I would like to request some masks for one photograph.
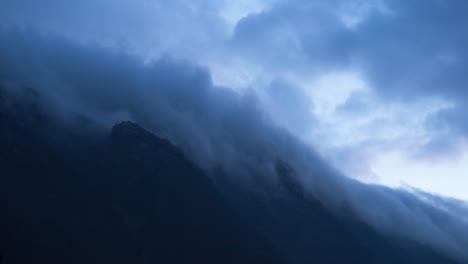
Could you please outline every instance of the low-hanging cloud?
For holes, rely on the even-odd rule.
[[[288,71],[292,68],[308,69],[307,73],[347,70],[351,69],[360,73],[375,93],[379,96],[381,104],[398,102],[409,103],[430,98],[441,98],[457,106],[446,110],[442,114],[428,117],[428,123],[434,124],[433,118],[440,121],[438,127],[428,126],[428,130],[438,131],[447,126],[452,129],[447,133],[442,133],[441,137],[456,139],[460,136],[468,138],[468,131],[465,118],[468,81],[466,71],[468,64],[468,55],[467,51],[468,39],[466,32],[468,3],[462,0],[448,1],[399,1],[372,0],[362,1],[331,1],[327,2],[295,0],[282,2],[259,14],[253,14],[240,21],[237,25],[233,39],[240,50],[276,71]],[[437,136],[433,142],[442,140]]]
[[[314,151],[275,125],[265,113],[258,107],[255,95],[250,93],[240,94],[212,84],[209,71],[203,67],[165,57],[151,62],[144,62],[137,57],[94,45],[85,45],[63,38],[37,34],[32,31],[12,30],[0,30],[0,86],[17,92],[25,86],[36,90],[56,117],[67,122],[73,122],[74,115],[84,115],[104,126],[123,118],[129,118],[169,139],[184,150],[192,159],[209,173],[220,167],[230,176],[242,177],[242,182],[247,186],[253,181],[268,185],[276,185],[274,162],[279,159],[289,163],[298,172],[298,179],[313,196],[320,200],[334,212],[345,206],[351,208],[364,220],[383,233],[412,239],[462,261],[468,261],[466,249],[468,245],[468,211],[463,203],[428,194],[387,188],[382,186],[366,185],[343,176],[325,163]]]

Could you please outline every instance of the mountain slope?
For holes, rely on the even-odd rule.
[[[116,125],[110,135],[96,133],[91,136],[68,131],[43,115],[34,105],[5,104],[7,98],[3,96],[0,124],[0,194],[0,205],[3,213],[0,222],[0,255],[4,255],[4,263],[282,263],[277,250],[273,248],[253,230],[243,222],[224,200],[206,175],[183,156],[180,151],[168,142],[154,136],[135,124],[127,122]]]
[[[184,156],[183,152],[166,140],[160,138],[131,122],[118,123],[110,132],[95,126],[84,118],[80,118],[67,125],[51,118],[37,102],[39,95],[32,93],[20,100],[0,90],[0,207],[2,214],[0,221],[0,253],[4,258],[4,263],[295,263],[418,263],[449,264],[455,262],[422,245],[413,242],[381,235],[350,212],[339,217],[329,213],[321,203],[310,198],[295,179],[294,170],[285,163],[278,160],[276,169],[280,179],[280,186],[266,197],[221,180],[214,185],[211,178]]]

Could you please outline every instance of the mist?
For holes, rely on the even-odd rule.
[[[55,118],[67,125],[75,125],[78,116],[85,117],[100,127],[108,129],[117,121],[132,120],[160,136],[168,139],[182,150],[212,177],[221,177],[214,172],[221,170],[233,180],[254,191],[260,191],[279,184],[274,165],[279,160],[286,162],[297,172],[297,179],[308,192],[308,196],[321,201],[329,210],[339,215],[342,208],[349,208],[363,220],[382,233],[417,241],[461,261],[468,261],[468,209],[464,202],[454,199],[437,196],[414,189],[392,189],[384,186],[364,184],[347,177],[332,167],[310,147],[276,124],[260,105],[259,97],[252,91],[236,92],[231,89],[214,85],[208,69],[195,63],[165,56],[149,61],[128,53],[96,44],[85,44],[65,37],[28,30],[3,28],[0,32],[0,86],[21,97],[23,89],[32,89],[38,93],[41,106]]]

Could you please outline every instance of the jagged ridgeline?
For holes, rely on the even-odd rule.
[[[240,186],[226,184],[221,181],[217,185],[175,146],[131,122],[117,123],[111,131],[95,126],[84,118],[77,118],[73,125],[65,125],[49,117],[36,100],[40,96],[31,90],[19,98],[0,90],[0,237],[0,255],[4,258],[2,263],[401,263],[455,263],[421,245],[382,236],[353,216],[337,217],[330,213],[317,201],[308,198],[295,178],[294,169],[284,162],[277,161],[277,171],[281,186],[269,198],[251,193]]]

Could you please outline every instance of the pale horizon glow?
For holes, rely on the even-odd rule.
[[[313,103],[310,107],[310,114],[315,116],[320,123],[310,130],[310,134],[302,134],[296,131],[290,131],[318,149],[320,153],[346,175],[366,183],[379,184],[394,188],[401,188],[409,186],[431,193],[468,201],[468,193],[465,188],[468,184],[468,146],[459,154],[449,153],[447,157],[441,157],[437,159],[418,159],[411,156],[431,139],[433,132],[426,130],[424,123],[427,117],[442,110],[452,108],[453,104],[444,100],[434,99],[425,100],[409,105],[400,105],[396,104],[387,106],[375,105],[372,90],[358,73],[348,72],[334,72],[321,75],[311,80],[296,78],[292,78],[296,85],[307,84],[302,87]],[[349,116],[338,111],[339,107],[346,103],[353,93],[360,93],[361,97],[369,106],[373,110]],[[351,152],[346,155],[345,160],[337,159],[336,154],[340,155],[340,148],[353,148]]]
[[[465,149],[459,157],[437,161],[438,162],[418,161],[413,159],[405,158],[404,153],[393,152],[387,153],[382,153],[375,158],[371,163],[371,170],[379,177],[375,183],[398,188],[406,186],[411,186],[422,190],[431,193],[444,196],[448,196],[463,200],[468,201],[468,192],[465,190],[468,185],[468,149]]]

